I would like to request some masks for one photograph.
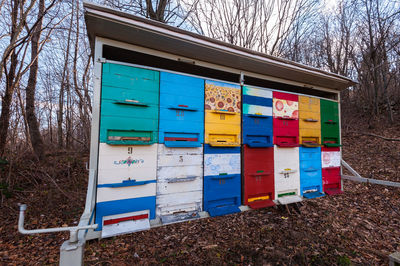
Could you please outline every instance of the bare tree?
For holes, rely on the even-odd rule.
[[[9,42],[2,55],[2,60],[0,63],[0,81],[3,74],[5,75],[5,90],[2,99],[2,108],[0,116],[0,156],[4,156],[11,114],[10,110],[15,89],[20,85],[21,78],[29,69],[36,58],[31,58],[28,64],[25,63],[27,52],[33,31],[41,19],[55,4],[57,0],[53,0],[44,10],[41,16],[37,19],[32,21],[27,21],[32,12],[36,1],[32,0],[26,8],[25,3],[26,1],[10,0],[9,5],[9,15],[11,19],[9,38]]]
[[[188,19],[198,33],[236,45],[278,56],[283,55],[288,46],[288,36],[295,36],[294,32],[297,32],[296,37],[299,37],[307,23],[315,14],[317,5],[317,1],[313,0],[283,0],[269,1],[251,0],[247,1],[237,0],[205,0],[195,3]]]
[[[33,62],[31,64],[28,82],[26,89],[26,117],[27,123],[29,127],[29,134],[33,149],[38,159],[43,160],[45,156],[45,150],[42,138],[41,136],[37,119],[35,112],[35,96],[37,80],[38,65],[39,45],[40,37],[42,29],[43,12],[45,7],[44,0],[39,0],[38,13],[38,22],[33,31],[31,41],[31,57]]]
[[[361,81],[360,85],[364,87],[363,89],[368,93],[371,105],[371,109],[377,117],[381,111],[380,103],[386,101],[388,108],[390,122],[393,121],[393,114],[391,109],[391,105],[388,92],[390,82],[395,72],[391,71],[393,62],[389,62],[388,54],[393,52],[395,48],[400,44],[400,39],[391,39],[396,35],[395,31],[400,17],[399,3],[388,1],[382,2],[378,0],[361,0],[360,7],[362,11],[358,28],[358,46],[359,56],[354,57],[358,60],[355,62],[358,72],[358,76]]]
[[[165,23],[172,24],[178,27],[185,26],[184,24],[189,14],[193,11],[193,7],[195,3],[199,2],[199,0],[195,0],[190,3],[183,3],[179,0],[112,0],[98,0],[97,2],[101,4],[107,5],[125,12],[129,12],[134,14],[148,18]]]

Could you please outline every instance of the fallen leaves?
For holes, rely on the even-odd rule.
[[[296,265],[323,265],[340,264],[387,265],[387,255],[400,249],[400,189],[344,181],[345,194],[304,201],[300,207],[300,213],[289,214],[285,209],[273,208],[255,210],[221,217],[209,218],[165,226],[150,230],[107,239],[88,241],[85,250],[85,264],[89,265],[106,264],[122,265],[143,264],[195,264]],[[73,225],[83,210],[86,192],[87,175],[82,161],[71,174],[74,178],[74,186],[61,174],[65,172],[63,163],[58,167],[61,177],[54,178],[66,193],[72,191],[75,198],[71,200],[64,197],[52,183],[31,188],[35,193],[16,193],[14,197],[5,200],[0,213],[0,264],[57,264],[59,257],[59,248],[63,241],[68,238],[68,233],[34,235],[30,236],[22,235],[17,232],[17,202],[27,203],[29,207],[27,215],[27,228],[40,228]],[[343,136],[343,151],[344,159],[363,176],[396,181],[400,181],[399,170],[400,153],[398,144],[374,138],[367,140],[368,136],[347,135]],[[381,135],[390,136],[389,128]]]

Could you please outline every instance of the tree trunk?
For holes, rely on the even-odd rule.
[[[165,22],[165,17],[164,19],[165,13],[165,11],[166,7],[170,0],[160,0],[157,6],[155,11],[151,0],[146,0],[146,5],[147,11],[146,9],[147,14],[150,19],[162,22]]]
[[[45,149],[43,141],[40,133],[39,126],[35,112],[35,95],[37,79],[38,65],[39,42],[42,28],[42,18],[44,10],[44,0],[39,0],[38,23],[33,33],[31,43],[31,57],[33,61],[30,70],[28,82],[26,89],[26,111],[27,121],[29,128],[29,133],[33,149],[35,154],[39,160],[43,160],[45,157]]]
[[[69,76],[68,67],[70,51],[70,47],[72,30],[74,17],[74,5],[72,1],[72,5],[71,18],[70,23],[68,31],[67,45],[65,53],[64,65],[61,82],[59,98],[59,105],[57,115],[57,122],[58,130],[57,128],[58,142],[58,146],[61,150],[62,149],[64,145],[63,138],[63,126],[64,104],[65,89],[66,85],[69,86]]]
[[[0,118],[0,156],[4,156],[7,139],[9,125],[10,119],[10,111],[12,100],[14,89],[14,83],[15,73],[17,65],[17,56],[13,50],[11,57],[10,63],[10,67],[9,71],[6,76],[6,87],[5,92],[2,98],[2,106]]]
[[[2,105],[0,119],[0,156],[4,156],[5,152],[6,145],[9,125],[10,121],[10,111],[13,94],[15,86],[15,80],[16,70],[18,62],[18,57],[13,48],[10,53],[10,64],[8,72],[6,71],[6,86],[4,94],[2,97]],[[12,7],[12,16],[11,18],[12,22],[11,39],[12,41],[17,33],[17,24],[19,5],[19,1],[15,0]],[[4,64],[3,68],[6,70],[6,63],[4,60]]]

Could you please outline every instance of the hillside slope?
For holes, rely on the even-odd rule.
[[[298,211],[290,207],[290,213],[284,208],[271,208],[246,212],[227,216],[200,220],[161,227],[147,231],[98,241],[90,241],[86,246],[85,263],[89,265],[96,264],[128,265],[134,263],[151,264],[155,263],[176,264],[226,264],[329,265],[367,264],[386,265],[388,255],[396,250],[400,252],[400,189],[344,181],[345,194],[304,201]],[[61,154],[51,157],[51,164],[42,164],[38,165],[27,160],[14,164],[11,177],[15,180],[14,189],[2,187],[2,199],[0,217],[0,264],[52,264],[57,262],[61,243],[68,237],[67,233],[27,236],[17,233],[18,201],[29,205],[26,222],[28,228],[52,227],[76,224],[83,210],[86,191],[87,173],[83,163],[88,159],[77,154]],[[343,158],[363,176],[394,181],[399,181],[400,142],[393,142],[369,136],[359,132],[350,131],[343,134]],[[399,137],[400,127],[392,127],[380,131],[368,132],[388,137]]]

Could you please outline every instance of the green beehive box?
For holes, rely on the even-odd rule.
[[[149,145],[158,142],[158,122],[159,116],[158,111],[159,107],[159,72],[155,71],[117,64],[103,63],[102,80],[101,105],[100,138],[100,142],[107,143],[111,145]]]
[[[338,103],[333,101],[325,100],[321,99],[320,103],[321,113],[321,132],[322,144],[327,147],[337,147],[341,146],[340,143],[340,131]]]

